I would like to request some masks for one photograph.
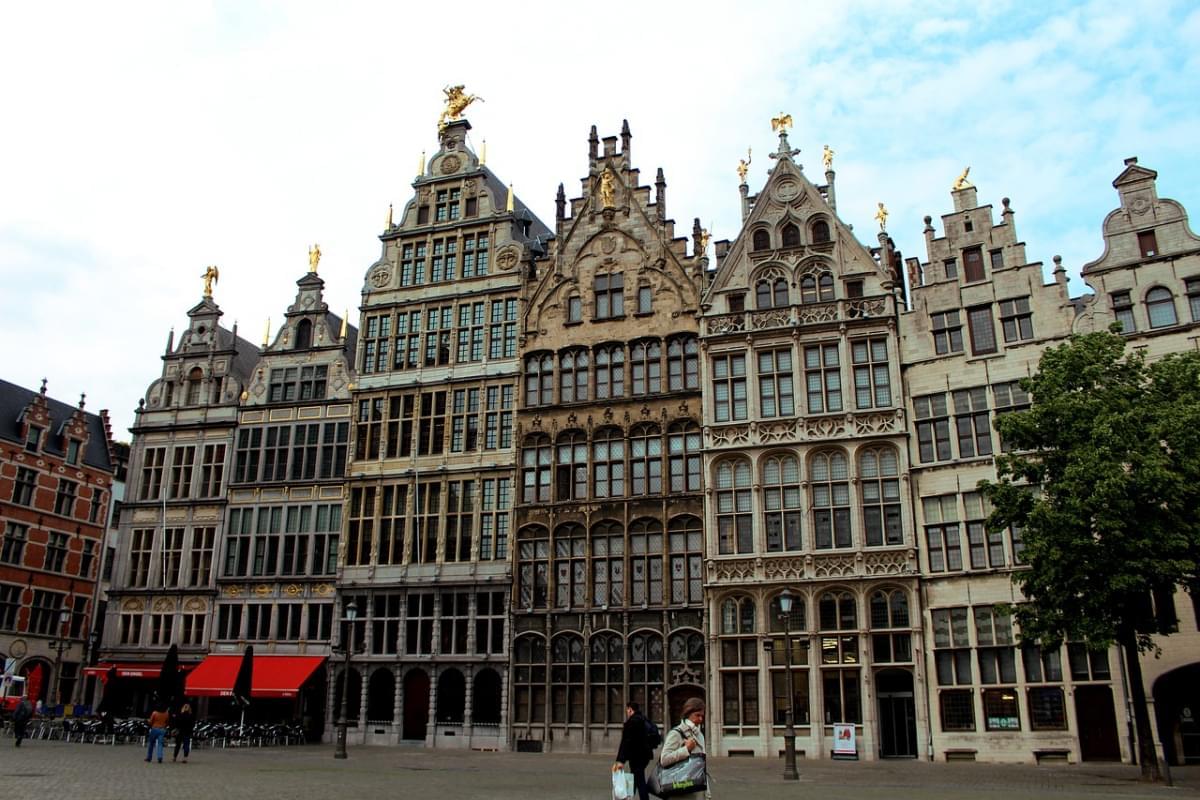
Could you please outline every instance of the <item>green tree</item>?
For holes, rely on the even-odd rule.
[[[998,530],[1013,525],[1023,529],[1025,568],[1012,575],[1027,600],[1013,609],[1024,638],[1054,647],[1067,638],[1101,650],[1118,643],[1125,659],[1133,695],[1139,755],[1143,779],[1160,780],[1138,654],[1155,648],[1154,638],[1175,631],[1174,609],[1166,610],[1176,586],[1195,587],[1200,551],[1200,358],[1198,351],[1149,362],[1141,351],[1127,352],[1125,339],[1112,331],[1077,336],[1043,354],[1037,374],[1021,383],[1032,396],[1031,409],[1002,416],[996,424],[1010,452],[997,458],[998,481],[979,484],[995,508],[988,525]],[[1160,600],[1155,614],[1151,597]]]

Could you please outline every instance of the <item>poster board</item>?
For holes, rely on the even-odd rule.
[[[856,726],[852,724],[834,724],[833,729],[832,759],[857,760]]]

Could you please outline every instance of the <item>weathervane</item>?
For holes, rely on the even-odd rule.
[[[785,133],[787,129],[793,126],[792,116],[789,114],[785,114],[781,111],[777,116],[771,119],[772,132],[778,132]]]

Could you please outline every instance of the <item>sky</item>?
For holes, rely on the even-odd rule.
[[[735,237],[741,224],[736,163],[752,147],[751,192],[763,185],[776,142],[768,121],[782,110],[795,120],[789,137],[809,175],[822,181],[821,146],[834,148],[839,215],[870,245],[877,201],[889,207],[888,230],[905,255],[924,258],[923,217],[951,212],[950,185],[966,165],[983,205],[1009,197],[1030,262],[1062,255],[1075,295],[1089,290],[1078,278],[1080,266],[1102,254],[1101,221],[1118,203],[1112,183],[1129,155],[1159,172],[1158,193],[1200,210],[1200,169],[1194,156],[1200,119],[1200,6],[1190,2],[1064,3],[796,2],[502,3],[110,2],[0,3],[0,377],[34,389],[47,377],[51,396],[74,403],[86,391],[88,410],[110,409],[117,438],[127,440],[138,400],[159,374],[168,331],[186,327],[186,311],[201,299],[205,266],[220,267],[214,298],[245,339],[258,344],[268,317],[276,331],[307,267],[307,247],[319,242],[328,303],[354,320],[366,270],[377,258],[389,203],[401,209],[410,198],[421,152],[434,153],[445,84],[462,84],[485,100],[467,110],[475,151],[487,140],[487,163],[545,221],[553,222],[557,184],[576,197],[587,168],[587,132],[616,136],[628,119],[634,160],[647,184],[662,166],[677,234],[688,235],[697,216],[717,240]]]

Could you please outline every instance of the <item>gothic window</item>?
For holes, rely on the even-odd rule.
[[[589,359],[587,351],[583,349],[568,350],[561,354],[559,374],[560,378],[560,403],[588,401],[588,381]]]
[[[567,431],[560,435],[557,442],[556,481],[555,500],[583,500],[587,498],[587,476],[588,472],[587,443],[585,435],[579,431]]]
[[[792,351],[790,346],[776,349],[757,351],[759,394],[759,412],[764,417],[792,416],[795,412]]]
[[[1168,289],[1161,287],[1156,287],[1149,290],[1146,295],[1146,305],[1150,327],[1157,328],[1174,325],[1178,322],[1172,294]]]
[[[842,722],[861,723],[862,717],[859,675],[858,626],[856,601],[849,592],[836,590],[824,593],[818,601],[823,700],[826,723]]]
[[[587,564],[586,560],[587,536],[584,527],[576,523],[567,523],[556,528],[554,539],[554,559],[555,607],[562,609],[583,607],[586,603],[587,585]]]
[[[724,730],[735,732],[742,728],[757,729],[759,722],[758,662],[759,642],[755,635],[756,629],[755,608],[753,600],[747,597],[735,597],[724,600],[721,607],[720,648],[720,662],[719,669]]]
[[[816,453],[810,459],[810,481],[811,501],[813,509],[815,546],[819,549],[846,548],[852,545],[847,459],[844,453],[836,450]]]
[[[590,723],[620,724],[624,722],[624,649],[621,635],[609,632],[599,632],[592,637],[590,647],[589,681],[591,694],[590,711]]]
[[[898,460],[896,451],[890,447],[880,447],[866,450],[859,456],[859,469],[860,487],[866,546],[897,545],[903,543],[903,534],[901,520]]]
[[[787,281],[781,277],[773,280],[769,279],[760,280],[756,285],[756,309],[784,308],[789,305]]]
[[[595,353],[596,367],[596,399],[624,398],[624,377],[625,355],[623,345],[604,345],[597,348]]]
[[[522,528],[518,533],[518,595],[520,608],[531,609],[536,608],[543,609],[547,607],[548,600],[549,566],[549,536],[546,527],[533,525]]]
[[[782,633],[787,629],[790,633],[792,676],[790,692],[788,686],[787,665],[789,655],[786,651],[784,637],[771,638],[770,665],[770,676],[772,699],[772,715],[775,725],[786,725],[789,702],[795,711],[795,724],[809,724],[810,718],[809,678],[808,673],[809,656],[806,619],[806,598],[802,595],[793,597],[791,612],[787,617],[781,612],[779,596],[771,598],[768,613],[768,630],[772,633]]]
[[[675,391],[699,388],[698,345],[696,336],[687,336],[671,339],[668,344],[668,361],[669,391]]]
[[[759,229],[754,231],[752,238],[752,250],[757,251],[766,250],[770,248],[770,236],[768,231],[764,229]]]
[[[552,354],[544,353],[527,356],[525,360],[525,383],[526,405],[530,407],[547,406],[553,404],[554,359]]]
[[[522,449],[522,464],[523,484],[522,503],[537,503],[550,501],[551,495],[550,489],[552,456],[550,438],[543,434],[527,436]]]
[[[798,227],[792,223],[786,223],[782,229],[782,246],[785,248],[792,248],[800,246],[800,236]]]
[[[663,545],[662,524],[657,520],[642,518],[634,521],[630,527],[630,573],[631,593],[630,602],[634,605],[659,604],[663,603]]]
[[[812,223],[811,230],[811,239],[813,243],[824,243],[830,241],[830,229],[829,224],[825,221],[819,219]]]
[[[633,496],[641,497],[650,494],[656,495],[662,493],[662,436],[658,426],[651,424],[641,424],[634,428],[630,437],[630,466],[631,492]]]
[[[641,707],[648,720],[664,720],[664,652],[662,635],[651,632],[633,633],[629,638],[629,658],[630,662],[629,687],[630,699]]]
[[[617,318],[624,316],[623,303],[623,273],[618,273],[595,275],[594,282],[595,308],[594,318],[598,320]]]
[[[621,497],[625,496],[625,445],[622,433],[619,429],[612,427],[600,430],[596,433],[593,444],[594,498]]]
[[[632,394],[636,396],[661,392],[661,344],[656,340],[648,340],[632,344],[631,371]]]
[[[584,644],[581,636],[569,633],[556,636],[551,643],[551,722],[577,724],[584,722]]]
[[[766,458],[763,468],[762,507],[767,551],[772,552],[799,550],[802,546],[800,470],[798,458],[791,455],[779,455]]]
[[[593,525],[591,537],[591,546],[593,577],[593,603],[595,607],[606,608],[610,605],[618,608],[625,605],[625,573],[624,568],[625,542],[623,529],[619,523],[612,521],[603,521]]]
[[[718,541],[718,553],[723,554],[744,554],[754,552],[753,536],[751,488],[751,466],[747,459],[730,459],[720,463],[716,470]]]
[[[703,580],[702,571],[703,535],[700,518],[693,516],[685,515],[672,518],[668,525],[671,592],[671,602],[675,604],[699,604],[702,600]]]
[[[806,386],[808,411],[812,414],[828,413],[841,411],[843,407],[838,344],[834,343],[813,345],[804,348]]]
[[[530,633],[518,637],[514,644],[514,722],[519,723],[541,723],[545,721],[546,701],[546,661],[547,651],[545,639],[540,635]]]
[[[899,589],[893,590],[876,590],[869,599],[870,625],[872,632],[872,656],[874,663],[903,663],[912,661],[911,633],[906,630],[899,632],[886,632],[890,629],[906,629],[910,627],[909,603],[906,591]]]
[[[701,487],[701,435],[699,427],[691,420],[672,423],[668,432],[668,444],[670,475],[670,492],[699,491]]]
[[[726,422],[747,419],[747,398],[745,356],[743,353],[718,354],[713,357],[713,388],[714,418],[715,422]]]

